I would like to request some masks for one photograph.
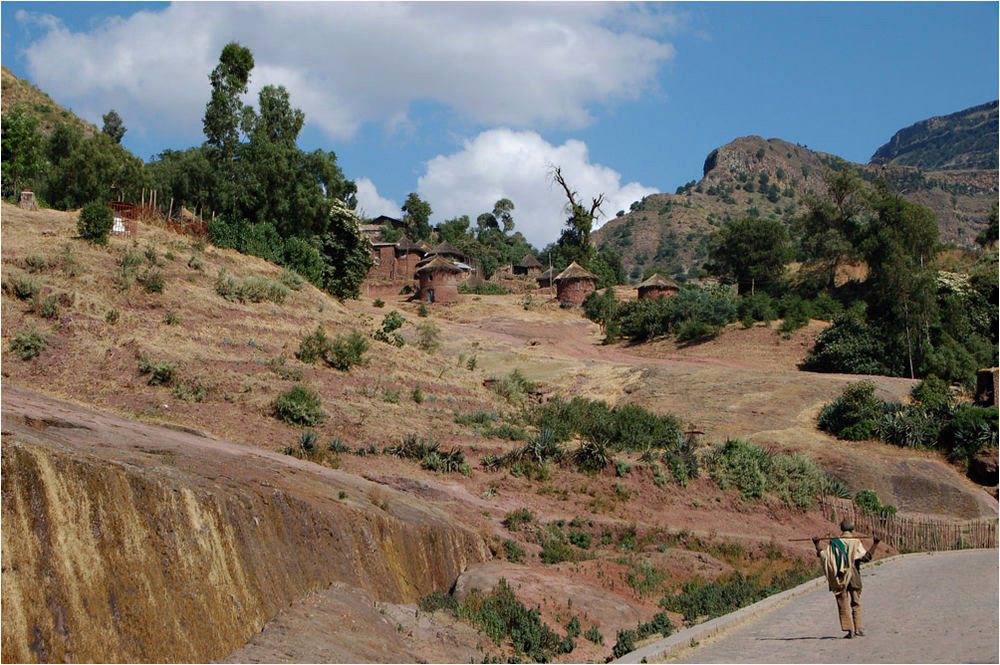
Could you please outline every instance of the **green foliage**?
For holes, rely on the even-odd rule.
[[[952,419],[941,431],[940,445],[948,454],[951,459],[966,462],[983,450],[996,450],[998,443],[998,410],[996,406],[988,407],[980,407],[969,404],[960,404],[955,408]]]
[[[102,116],[103,123],[102,132],[110,137],[115,143],[120,144],[123,137],[127,131],[119,114],[113,109]]]
[[[208,388],[200,378],[196,377],[179,383],[172,389],[172,396],[187,402],[202,402],[207,396],[208,392]]]
[[[599,626],[595,625],[589,628],[584,632],[583,636],[590,641],[595,644],[603,644],[603,636],[600,631]]]
[[[895,515],[897,511],[896,507],[891,505],[883,505],[876,492],[872,490],[863,489],[858,491],[853,499],[853,503],[859,507],[873,514],[881,516],[890,515]]]
[[[106,244],[113,222],[113,213],[110,207],[100,201],[93,201],[83,206],[79,215],[77,225],[78,234],[83,238],[96,244]]]
[[[250,277],[238,282],[234,278],[226,276],[224,268],[219,273],[214,285],[217,294],[230,301],[243,303],[248,302],[258,303],[268,301],[280,304],[289,296],[289,289],[283,284],[261,277]]]
[[[865,380],[848,385],[840,396],[821,410],[818,421],[819,428],[845,440],[863,440],[871,438],[875,435],[878,417],[882,411],[882,403],[875,395],[876,386],[873,381]]]
[[[525,394],[535,391],[535,385],[525,378],[519,369],[514,369],[508,374],[495,381],[490,388],[496,394],[509,402],[516,403],[520,402]]]
[[[46,348],[47,344],[46,336],[32,323],[28,322],[16,333],[10,343],[8,350],[12,351],[20,358],[25,361],[29,361],[35,358]]]
[[[167,386],[174,380],[177,367],[176,363],[164,360],[160,361],[154,361],[144,354],[139,357],[139,372],[143,375],[149,375],[147,381],[148,385],[154,386],[161,385]]]
[[[40,292],[37,280],[25,274],[18,274],[5,280],[3,286],[5,290],[19,300],[31,300]]]
[[[164,287],[165,281],[161,273],[157,270],[148,270],[138,276],[137,280],[147,292],[154,293],[161,293]]]
[[[415,386],[417,387],[413,388],[410,394],[412,401],[418,404],[423,403],[425,398],[422,390],[420,386]]]
[[[346,335],[340,334],[329,344],[329,350],[323,357],[325,362],[333,368],[343,371],[347,371],[353,366],[365,363],[364,354],[369,348],[368,342],[358,330]]]
[[[432,211],[430,204],[424,201],[415,193],[409,193],[406,200],[401,208],[403,212],[403,220],[406,224],[413,238],[426,240],[430,235],[431,230],[429,222]]]
[[[709,261],[705,266],[709,273],[728,281],[736,283],[741,294],[753,291],[757,288],[766,289],[774,288],[784,273],[785,265],[794,258],[787,232],[780,222],[747,217],[732,222],[724,228],[713,233],[709,242]]]
[[[549,662],[553,656],[562,651],[563,642],[549,627],[540,621],[538,609],[528,610],[516,597],[515,593],[505,579],[502,578],[488,595],[474,590],[466,599],[462,612],[475,625],[498,645],[508,638],[516,652],[524,655],[537,662]]]
[[[802,368],[808,371],[862,374],[891,374],[890,369],[885,365],[886,351],[881,335],[867,323],[861,315],[855,311],[849,311],[834,318],[833,324],[825,329],[817,336],[813,350],[803,362]]]
[[[440,610],[447,610],[457,614],[461,607],[458,601],[451,595],[435,591],[419,599],[418,604],[421,611],[431,613]]]
[[[320,396],[314,391],[303,386],[296,385],[279,395],[273,406],[273,415],[280,420],[292,425],[314,426],[320,424],[326,420],[327,416],[326,412],[322,409]]]
[[[568,402],[558,398],[553,399],[537,410],[533,420],[540,430],[550,430],[555,441],[566,441],[578,435],[587,440],[620,450],[635,451],[649,448],[666,449],[676,447],[682,426],[673,415],[658,415],[636,405],[624,405],[612,411],[604,402],[575,397]]]
[[[525,508],[519,508],[506,514],[502,523],[509,530],[514,532],[519,531],[522,526],[533,522],[535,518],[533,513]]]
[[[422,323],[417,326],[417,337],[416,344],[418,348],[427,353],[432,354],[436,352],[440,347],[440,328],[432,321],[428,321]]]
[[[628,629],[622,629],[617,632],[615,644],[612,651],[612,657],[618,659],[635,650],[635,641],[638,637],[636,631]]]
[[[504,539],[503,544],[504,552],[507,559],[513,563],[517,563],[522,561],[525,555],[524,550],[514,541],[510,539]]]
[[[705,456],[704,462],[710,476],[721,489],[736,488],[744,499],[760,498],[769,493],[776,495],[789,505],[800,508],[809,508],[823,489],[826,476],[818,466],[810,460],[798,454],[788,455],[768,453],[757,446],[738,439],[730,439],[714,448]]]
[[[400,347],[404,346],[405,341],[401,335],[395,331],[399,329],[405,322],[405,318],[394,310],[385,315],[380,326],[373,335],[374,339]]]
[[[2,154],[2,195],[6,198],[18,197],[25,186],[29,186],[45,169],[45,158],[43,150],[43,136],[37,132],[38,120],[25,106],[18,105],[5,112],[0,123]]]
[[[689,340],[700,339],[717,334],[726,324],[737,320],[736,308],[732,297],[723,292],[710,289],[686,289],[669,298],[647,299],[621,302],[615,313],[622,335],[634,342],[641,342],[661,336],[682,333]]]

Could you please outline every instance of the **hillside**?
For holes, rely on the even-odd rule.
[[[824,171],[839,170],[850,165],[859,168],[864,179],[885,178],[905,199],[928,206],[937,215],[942,241],[972,248],[976,234],[986,226],[998,192],[997,170],[951,170],[927,172],[908,166],[853,165],[834,155],[814,151],[780,140],[753,136],[739,138],[707,155],[701,180],[684,185],[674,194],[654,194],[633,205],[631,210],[607,222],[592,235],[599,247],[605,243],[620,252],[626,271],[634,280],[655,269],[673,277],[695,276],[706,259],[708,236],[731,220],[751,216],[777,220],[786,224],[803,211],[803,197],[825,193]]]
[[[92,136],[101,130],[53,101],[51,97],[37,88],[28,81],[18,77],[5,67],[0,68],[2,91],[0,95],[0,104],[4,113],[17,106],[23,106],[39,119],[38,130],[45,134],[50,134],[57,124],[66,123],[80,127],[86,136]]]
[[[999,135],[998,130],[998,102],[994,101],[955,113],[923,120],[899,131],[872,155],[871,164],[879,164],[916,167],[925,171],[933,171],[957,169],[997,169]]]
[[[398,294],[342,302],[288,277],[275,265],[140,222],[136,239],[112,238],[106,248],[77,239],[73,213],[24,210],[2,203],[4,437],[4,597],[24,600],[3,604],[4,654],[14,660],[156,660],[465,662],[513,655],[509,643],[497,644],[447,613],[418,611],[413,599],[435,591],[487,589],[503,577],[561,638],[571,617],[602,633],[603,644],[580,637],[557,662],[603,661],[618,631],[652,619],[662,598],[696,577],[713,581],[737,570],[751,579],[811,573],[811,545],[788,540],[832,528],[818,509],[796,509],[772,494],[752,500],[702,474],[681,481],[639,451],[615,452],[615,465],[587,474],[570,464],[547,464],[542,472],[485,468],[488,457],[520,450],[524,413],[557,396],[579,396],[671,414],[698,432],[696,457],[729,437],[744,437],[774,455],[798,452],[810,457],[852,490],[868,488],[909,515],[967,518],[996,514],[996,502],[937,454],[870,442],[842,443],[815,429],[816,412],[858,377],[796,371],[823,324],[815,321],[786,340],[772,326],[734,327],[707,345],[601,346],[598,327],[540,293],[476,297],[420,315],[419,305]],[[301,341],[320,325],[333,337],[357,331],[370,343],[365,362],[346,372],[296,359]],[[316,391],[328,418],[309,427],[289,425],[274,416],[277,397],[297,385]],[[469,466],[463,474],[389,452],[408,438],[439,444],[440,457],[458,451]],[[529,395],[503,395],[483,385],[516,369],[537,385]],[[402,347],[373,339],[374,331],[392,309],[403,315]],[[33,326],[43,339],[38,357],[23,360],[10,345]],[[285,294],[271,300],[233,299],[230,280]],[[883,399],[904,399],[912,381],[874,376]],[[430,322],[437,330],[438,348],[419,344]]]

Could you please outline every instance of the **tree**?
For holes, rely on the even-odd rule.
[[[585,268],[589,268],[595,254],[595,249],[591,241],[590,236],[595,218],[601,212],[600,207],[604,199],[603,193],[592,199],[590,209],[584,206],[577,193],[570,188],[561,172],[561,167],[551,166],[549,174],[552,179],[561,186],[567,196],[568,202],[566,208],[569,215],[564,229],[558,241],[561,255],[569,262],[575,261]]]
[[[22,188],[30,184],[32,180],[41,174],[45,166],[43,147],[44,142],[42,136],[37,132],[38,120],[23,107],[17,106],[2,115],[2,138],[0,142],[2,146],[2,194],[7,197],[18,196]]]
[[[373,264],[371,243],[360,230],[357,217],[353,211],[343,202],[334,200],[329,203],[329,222],[328,229],[318,240],[320,254],[324,263],[323,274],[323,289],[341,298],[358,298],[360,284],[365,279]]]
[[[251,51],[235,42],[231,42],[224,47],[220,56],[220,61],[209,77],[212,88],[212,94],[203,119],[204,130],[209,144],[218,151],[218,157],[224,160],[231,160],[235,155],[241,136],[241,130],[246,126],[247,114],[239,97],[247,92],[250,73],[254,66],[254,60]]]
[[[497,201],[494,205],[492,212],[484,213],[477,218],[477,225],[479,229],[487,229],[491,228],[501,230],[506,234],[510,233],[514,227],[514,222],[511,213],[514,208],[513,202],[506,198]]]
[[[424,201],[415,193],[410,193],[401,208],[403,213],[403,220],[407,225],[410,231],[411,236],[418,239],[426,239],[429,237],[431,228],[429,222],[432,211],[430,204]]]
[[[114,109],[102,116],[103,123],[102,132],[110,137],[115,143],[120,144],[127,130],[124,126],[122,119]]]
[[[794,258],[787,233],[783,225],[776,221],[747,217],[732,222],[727,226],[713,233],[709,241],[709,260],[705,265],[706,270],[717,277],[738,283],[738,293],[754,293],[756,287],[773,288],[784,273],[785,264]]]
[[[827,196],[823,198],[812,196],[806,199],[807,212],[792,221],[792,228],[798,237],[801,251],[807,268],[819,272],[828,289],[834,287],[837,268],[841,263],[858,257],[857,245],[863,225],[861,216],[869,207],[867,194],[862,181],[853,171],[844,170],[826,173]]]

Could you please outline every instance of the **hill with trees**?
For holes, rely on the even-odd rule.
[[[921,121],[899,131],[885,144],[878,149],[871,158],[871,164],[904,165],[930,171],[957,169],[996,169],[998,157],[998,101],[994,101],[958,112]]]
[[[911,166],[854,164],[837,156],[780,140],[749,136],[735,140],[711,152],[705,160],[702,179],[679,186],[673,194],[654,194],[634,203],[628,211],[623,210],[592,234],[597,247],[608,247],[621,256],[627,275],[637,281],[657,271],[680,281],[706,275],[702,267],[708,258],[709,236],[731,222],[748,216],[777,221],[788,227],[803,211],[808,198],[827,194],[826,174],[854,169],[868,183],[883,178],[892,189],[907,200],[929,207],[936,217],[942,241],[966,248],[974,248],[976,235],[987,228],[998,190],[997,169],[924,171]]]

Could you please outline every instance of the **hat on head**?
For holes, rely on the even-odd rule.
[[[853,531],[855,527],[853,523],[849,520],[843,520],[840,524],[840,529],[844,532]]]

